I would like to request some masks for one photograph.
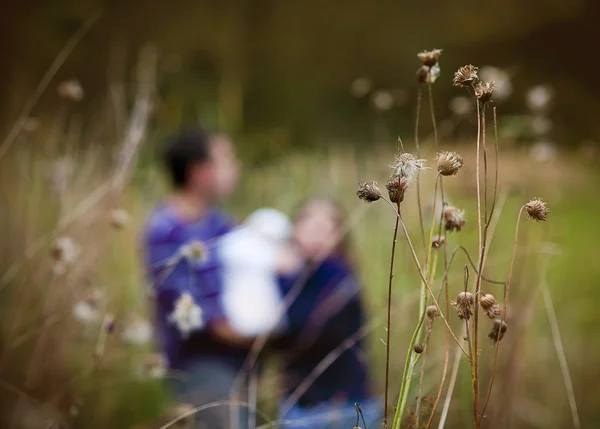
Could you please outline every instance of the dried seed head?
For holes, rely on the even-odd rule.
[[[545,202],[537,198],[535,198],[528,202],[525,206],[528,216],[531,220],[540,221],[546,221],[549,214],[549,210]]]
[[[426,312],[427,316],[432,320],[434,320],[440,317],[440,312],[436,305],[431,305],[427,307]]]
[[[392,176],[388,181],[386,185],[386,189],[388,190],[388,194],[391,202],[399,204],[403,202],[405,194],[405,192],[408,187],[408,182],[405,178],[401,177],[396,177]]]
[[[458,317],[461,319],[469,320],[473,314],[474,306],[474,300],[473,295],[469,292],[460,292],[455,301],[450,303],[455,307]]]
[[[484,104],[490,101],[495,87],[495,81],[481,81],[476,84],[475,89],[475,94],[478,99],[480,103]]]
[[[436,235],[432,237],[432,248],[439,248],[445,244],[446,240],[445,236],[442,236]]]
[[[465,87],[470,86],[475,83],[478,79],[478,67],[469,64],[459,68],[457,72],[455,72],[453,80],[453,85],[459,87]]]
[[[507,324],[499,319],[495,319],[494,322],[493,326],[489,334],[488,333],[488,337],[496,343],[498,341],[502,340],[503,337],[507,330]]]
[[[482,293],[479,299],[480,304],[487,317],[494,319],[502,315],[501,306],[497,303],[495,298],[493,295],[489,294]]]
[[[419,159],[410,153],[404,152],[394,157],[394,163],[389,167],[393,169],[392,176],[399,177],[406,179],[407,182],[412,182],[417,176],[421,172],[427,169],[425,165],[426,161],[425,159]]]
[[[424,51],[417,54],[418,57],[423,65],[428,67],[432,67],[437,64],[442,53],[442,49],[434,49],[430,51]]]
[[[356,194],[360,199],[369,203],[374,202],[380,199],[382,195],[380,190],[375,181],[360,183]]]
[[[453,206],[446,206],[443,210],[443,221],[445,229],[450,232],[455,231],[460,231],[466,222],[464,218],[464,210],[460,210]]]
[[[437,154],[437,169],[440,174],[444,176],[449,176],[457,174],[459,170],[463,165],[464,162],[462,156],[455,152],[442,152]]]
[[[422,353],[424,351],[424,347],[421,344],[417,343],[413,345],[413,348],[414,352],[418,354]]]
[[[74,240],[69,237],[60,237],[53,242],[51,249],[51,254],[55,261],[60,262],[66,265],[71,264],[76,260],[81,252],[81,248]]]
[[[440,74],[440,67],[437,65],[430,67],[422,65],[417,71],[416,75],[418,83],[427,84],[433,84],[438,78]]]

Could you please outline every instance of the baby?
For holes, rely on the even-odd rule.
[[[299,268],[301,262],[287,242],[292,232],[292,223],[283,213],[271,208],[263,208],[252,213],[239,228],[223,237],[218,246],[218,253],[223,269],[223,285],[222,304],[229,322],[234,330],[242,337],[254,337],[284,327],[284,322],[280,320],[283,313],[281,306],[282,299],[277,282],[277,274]]]

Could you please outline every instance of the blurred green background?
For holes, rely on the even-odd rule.
[[[452,86],[453,71],[470,62],[499,84],[493,100],[499,116],[500,158],[499,219],[486,268],[487,277],[506,278],[517,212],[534,195],[547,200],[553,212],[547,224],[522,223],[508,333],[501,347],[500,368],[484,428],[573,428],[572,417],[540,287],[547,285],[552,293],[582,426],[591,429],[600,423],[596,378],[600,378],[597,298],[599,271],[595,249],[600,237],[594,221],[600,202],[597,196],[600,87],[596,74],[598,60],[589,47],[599,36],[600,3],[592,1],[429,2],[425,3],[313,1],[53,1],[1,2],[0,47],[4,62],[0,72],[0,129],[0,426],[10,428],[69,427],[80,428],[155,428],[171,407],[162,383],[139,376],[152,345],[131,346],[119,336],[133,314],[148,317],[139,260],[139,232],[150,209],[167,191],[155,157],[163,137],[184,125],[201,123],[233,136],[244,168],[243,181],[225,207],[240,219],[259,206],[272,206],[291,214],[299,201],[315,194],[339,199],[353,221],[350,232],[371,318],[383,316],[393,216],[384,205],[364,206],[354,196],[357,181],[387,179],[398,135],[413,152],[418,87],[414,76],[419,63],[416,54],[425,49],[442,48],[441,75],[432,88],[441,148],[459,151],[466,159],[459,176],[443,182],[447,200],[467,211],[467,228],[449,239],[451,247],[461,243],[476,253],[475,110],[467,93]],[[397,395],[406,349],[415,322],[419,282],[404,241],[400,240],[393,300],[392,397]],[[73,318],[73,308],[91,289],[103,291],[100,313],[116,315],[117,334],[103,339],[101,326],[84,326]],[[446,428],[472,427],[468,367],[462,362]],[[444,330],[436,325],[424,387],[425,395],[435,395],[441,378],[444,355]],[[59,273],[49,251],[57,238],[67,236],[83,249],[76,263]],[[384,350],[382,325],[369,338],[367,352],[377,391],[382,392]],[[425,86],[419,130],[423,154],[433,167],[436,149]],[[277,374],[271,367],[262,379],[260,406],[274,416]],[[415,191],[410,189],[404,209],[413,241],[419,242]],[[421,182],[426,221],[431,209],[434,172],[425,173]],[[482,377],[487,380],[494,347],[482,340]],[[461,289],[463,257],[450,275],[450,297]],[[76,41],[49,81],[43,76],[65,47]],[[131,219],[125,229],[114,228],[113,210],[124,209]],[[87,22],[91,26],[80,39],[72,38]],[[451,317],[451,325],[459,333],[460,321]],[[101,359],[92,357],[102,343]],[[490,121],[488,143],[493,144]]]

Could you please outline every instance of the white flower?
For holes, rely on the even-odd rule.
[[[81,251],[80,247],[74,240],[69,237],[63,236],[65,237],[60,237],[53,243],[51,251],[52,255],[56,261],[61,262],[65,264],[72,264],[78,257]]]
[[[511,96],[513,91],[512,81],[508,72],[499,68],[488,66],[479,68],[479,76],[481,81],[494,81],[494,100],[499,101],[505,100]]]
[[[163,354],[158,353],[154,353],[147,356],[144,360],[142,368],[141,375],[146,377],[153,378],[163,378],[167,373],[167,361]]]
[[[454,115],[459,116],[466,116],[473,112],[474,108],[474,104],[472,100],[465,96],[457,96],[452,98],[450,102],[450,108]]]
[[[152,338],[153,331],[151,326],[149,322],[142,318],[138,316],[133,316],[128,322],[123,331],[121,335],[122,339],[130,344],[141,345],[148,343]]]
[[[196,265],[200,264],[208,260],[209,255],[208,248],[202,242],[198,240],[194,240],[180,247],[179,251],[179,255],[187,259],[189,263]]]
[[[84,91],[81,83],[77,80],[74,79],[63,82],[58,86],[57,91],[59,96],[66,99],[73,101],[81,101],[84,96]]]
[[[528,108],[534,111],[542,111],[546,109],[549,105],[552,99],[553,93],[551,87],[544,85],[539,85],[532,88],[527,92],[526,96],[526,100]]]
[[[363,97],[371,91],[372,87],[372,81],[365,77],[360,77],[353,81],[350,87],[350,92],[354,97],[359,98]]]
[[[73,316],[78,320],[84,323],[94,323],[99,321],[100,317],[100,313],[96,305],[88,300],[81,300],[76,303],[73,309]]]
[[[394,99],[392,95],[387,91],[379,90],[373,93],[372,100],[373,105],[377,110],[382,111],[386,111],[393,107]]]
[[[418,174],[426,169],[425,165],[426,161],[425,159],[417,159],[414,155],[405,152],[399,155],[395,156],[394,163],[390,167],[394,170],[393,173],[394,176],[404,178],[407,182],[411,182]]]
[[[112,226],[118,229],[122,229],[126,227],[130,221],[130,217],[128,213],[123,209],[116,209],[111,212],[110,218],[110,222]]]
[[[193,297],[188,293],[186,292],[179,297],[175,303],[175,306],[173,311],[169,317],[170,322],[175,324],[184,338],[187,338],[191,332],[202,328],[204,324],[202,310],[195,302]]]

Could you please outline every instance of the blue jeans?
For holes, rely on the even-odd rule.
[[[349,429],[355,427],[356,423],[356,409],[353,403],[333,404],[335,403],[322,403],[317,406],[311,407],[301,407],[297,405],[290,409],[285,415],[281,417],[282,421],[281,427],[285,429]],[[368,428],[378,428],[382,418],[383,405],[381,400],[377,398],[372,398],[359,403],[365,419]],[[359,417],[359,427],[364,426],[361,419]]]

